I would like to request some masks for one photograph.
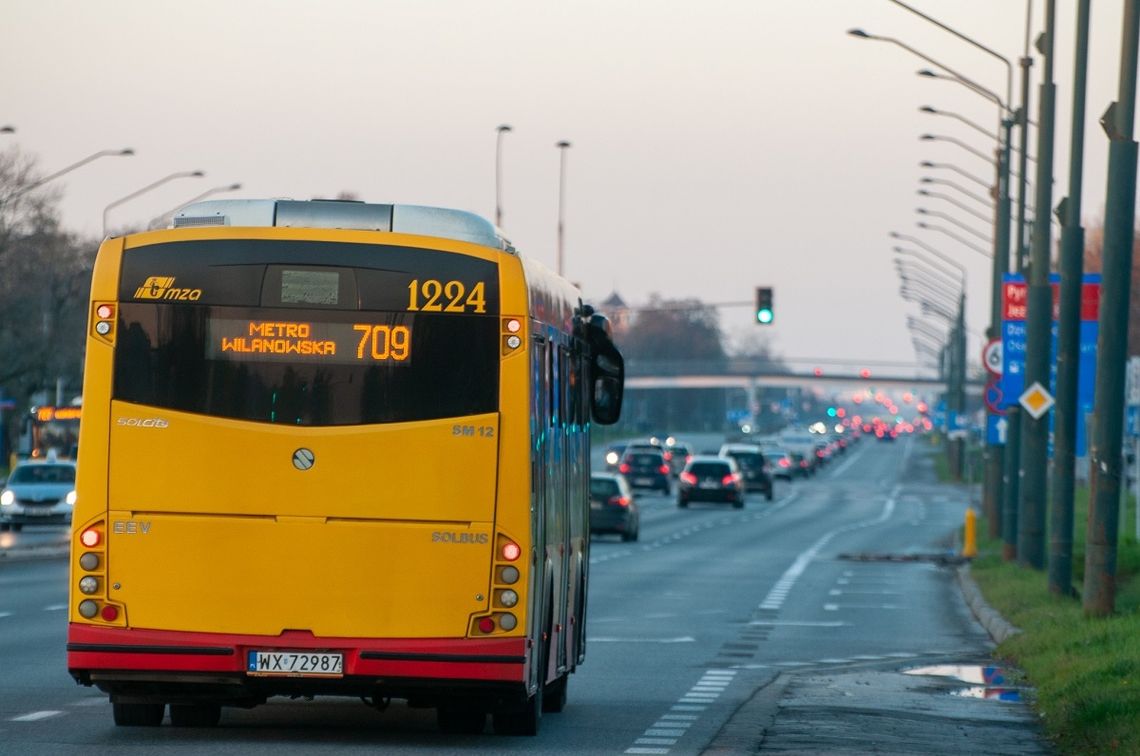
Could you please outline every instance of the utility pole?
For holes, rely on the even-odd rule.
[[[1118,505],[1122,480],[1122,442],[1130,287],[1133,252],[1138,147],[1132,136],[1135,117],[1140,0],[1124,0],[1120,76],[1118,100],[1108,108],[1100,121],[1110,140],[1103,257],[1103,278],[1100,304],[1094,413],[1095,417],[1091,461],[1093,472],[1087,533],[1083,602],[1085,615],[1108,616],[1115,610],[1115,580],[1119,516]]]
[[[1081,224],[1081,202],[1090,0],[1078,0],[1068,196],[1056,208],[1062,226],[1060,260],[1060,279],[1053,478],[1049,514],[1049,546],[1048,583],[1050,592],[1064,597],[1072,594],[1072,566],[1076,441],[1077,424],[1083,421],[1078,405],[1081,303],[1083,271],[1084,230]]]
[[[1032,238],[1027,300],[1027,337],[1025,367],[1025,381],[1027,390],[1036,383],[1047,390],[1050,385],[1052,302],[1052,291],[1049,280],[1051,239],[1052,175],[1054,136],[1055,90],[1053,74],[1055,20],[1055,0],[1046,0],[1045,31],[1037,38],[1037,48],[1043,59],[1043,79],[1039,89],[1038,147],[1036,185],[1036,209]],[[1047,412],[1035,417],[1027,411],[1022,417],[1021,481],[1018,544],[1018,564],[1041,570],[1045,567],[1045,534],[1049,417]]]

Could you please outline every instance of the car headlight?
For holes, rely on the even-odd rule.
[[[76,491],[72,490],[66,495],[65,500],[67,504],[72,506],[76,503],[77,497]]]
[[[5,490],[0,495],[0,506],[9,507],[13,505],[16,497],[13,491],[9,490]]]

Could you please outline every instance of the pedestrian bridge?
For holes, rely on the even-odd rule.
[[[895,366],[893,375],[864,369],[838,368],[834,369],[822,368],[803,373],[765,360],[746,358],[730,358],[722,360],[631,360],[627,362],[625,384],[627,389],[679,389],[728,388],[752,389],[765,387],[782,388],[830,388],[841,391],[861,388],[940,393],[947,389],[944,378],[918,375],[919,368],[915,365],[910,376]],[[983,382],[967,380],[966,391],[970,394],[981,394]]]

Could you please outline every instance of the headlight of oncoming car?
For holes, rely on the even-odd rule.
[[[76,491],[72,490],[66,495],[65,500],[67,504],[72,506],[76,503],[77,497]]]
[[[15,495],[13,491],[9,490],[5,490],[0,495],[0,506],[11,507],[15,501]]]

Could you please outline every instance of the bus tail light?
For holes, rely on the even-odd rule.
[[[478,622],[478,627],[480,631],[486,634],[492,633],[495,629],[495,623],[492,617],[483,617]]]
[[[502,629],[507,631],[512,630],[517,626],[517,619],[513,614],[506,613],[498,615],[499,625]]]
[[[502,545],[501,552],[502,558],[507,561],[516,561],[521,554],[521,549],[518,544],[512,541],[507,541]]]
[[[95,303],[93,313],[91,328],[95,335],[104,342],[113,345],[115,340],[115,324],[116,306],[111,303]]]
[[[81,616],[86,619],[93,619],[97,615],[99,607],[97,603],[93,600],[88,599],[81,602],[78,606],[78,611]]]
[[[100,614],[103,620],[109,622],[113,622],[118,619],[119,611],[117,607],[112,605],[105,605],[101,610]]]
[[[92,548],[99,545],[102,539],[102,535],[100,531],[95,528],[88,528],[82,532],[80,539],[81,543],[88,548]]]

